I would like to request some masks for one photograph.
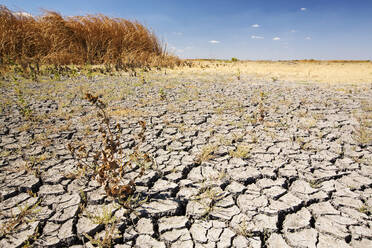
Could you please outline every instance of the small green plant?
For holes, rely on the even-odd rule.
[[[119,200],[118,202],[123,206],[128,209],[132,211],[135,211],[135,208],[142,205],[143,204],[148,201],[148,197],[147,196],[143,199],[140,199],[140,194],[132,194],[134,195],[130,195],[124,200]]]
[[[204,187],[200,190],[199,194],[192,199],[193,200],[200,203],[200,204],[204,206],[204,212],[202,215],[203,218],[206,219],[208,218],[210,214],[213,210],[216,203],[224,197],[224,193],[219,190],[212,188],[209,186],[205,187]]]
[[[87,79],[92,79],[94,75],[93,71],[90,69],[89,69],[86,74],[86,76],[89,78]]]
[[[372,105],[371,101],[363,100],[360,104],[363,111],[367,113],[368,112],[372,112]]]
[[[105,226],[105,233],[103,237],[94,238],[89,235],[85,233],[83,235],[88,239],[89,239],[92,244],[97,246],[101,248],[112,247],[114,239],[119,238],[118,231],[117,233],[116,227],[116,223],[117,221],[115,216],[113,216],[113,209],[104,206],[102,210],[101,214],[97,215],[92,213],[87,213],[88,218],[90,218],[94,224],[103,225]]]
[[[372,104],[366,101],[362,101],[360,104],[363,111],[363,112],[358,115],[355,116],[359,124],[355,129],[354,135],[354,139],[357,143],[359,146],[364,147],[372,144],[372,109]]]
[[[321,184],[316,180],[310,180],[309,183],[310,187],[311,187],[315,189],[317,189],[321,187]]]
[[[197,163],[201,163],[212,159],[215,157],[214,152],[217,148],[217,145],[215,144],[210,144],[202,147],[201,151],[198,155],[195,160]]]
[[[29,223],[35,221],[35,215],[42,210],[39,208],[40,201],[33,205],[26,204],[23,206],[18,206],[19,212],[18,214],[12,216],[12,218],[0,226],[0,239],[16,231],[17,227],[21,225],[23,223]]]
[[[277,82],[278,80],[278,78],[274,76],[272,77],[271,78],[273,82]]]
[[[257,118],[253,115],[251,116],[247,116],[245,117],[245,121],[246,121],[252,125],[254,126],[257,125]]]
[[[294,140],[299,146],[301,150],[306,150],[307,143],[304,139],[303,137],[298,136],[294,136],[293,140],[294,138]]]
[[[372,130],[368,127],[365,125],[361,124],[358,128],[355,129],[354,138],[355,141],[362,147],[372,144]]]
[[[101,214],[97,215],[96,214],[87,212],[88,219],[89,218],[90,218],[94,224],[102,224],[106,225],[114,223],[116,221],[116,217],[112,215],[113,211],[113,209],[109,208],[106,206],[104,206],[102,210]]]
[[[37,162],[31,161],[30,162],[26,162],[24,166],[24,170],[28,173],[33,175],[38,178],[39,178],[41,173],[40,172],[40,166],[36,167]]]
[[[230,151],[230,155],[231,157],[244,158],[249,158],[249,154],[252,148],[252,147],[247,145],[241,144],[239,144],[236,148],[235,150]]]
[[[117,231],[114,224],[110,224],[105,226],[105,233],[103,237],[95,238],[85,233],[83,235],[90,241],[92,245],[98,246],[100,248],[109,248],[113,246],[113,243],[114,239],[120,238],[120,236]]]
[[[362,157],[364,158],[360,158],[357,156],[353,156],[352,159],[356,162],[362,164],[369,165],[367,166],[372,166],[372,157],[368,158]]]
[[[232,63],[233,62],[235,62],[240,61],[236,58],[235,57],[231,58]]]
[[[227,174],[226,170],[222,170],[224,171],[220,171],[217,175],[218,176],[212,177],[211,176],[210,180],[224,180],[222,179],[226,178]]]
[[[140,84],[142,85],[146,84],[145,73],[143,72],[139,72],[139,76]]]
[[[371,207],[367,206],[368,205],[364,205],[358,209],[359,211],[360,212],[366,214],[368,216],[370,216],[372,212],[372,211]]]
[[[165,99],[166,101],[166,94],[164,89],[162,87],[159,91],[159,94],[160,100],[164,101]]]
[[[78,216],[82,216],[81,215],[85,209],[88,203],[87,198],[87,196],[85,192],[81,189],[79,193],[79,194],[81,201],[79,205],[78,212]]]
[[[22,116],[27,120],[31,119],[32,115],[32,111],[28,105],[26,101],[24,96],[24,92],[22,91],[20,83],[17,81],[15,81],[14,84],[14,89],[16,93],[17,97],[17,105],[19,106]]]
[[[10,156],[12,152],[10,151],[12,150],[2,150],[0,153],[0,158],[5,158],[9,156],[9,154]]]
[[[269,238],[271,234],[272,233],[268,230],[270,229],[264,228],[262,234],[262,238],[265,242],[266,244],[266,242]]]
[[[29,235],[27,240],[25,242],[23,246],[23,248],[28,248],[33,247],[33,243],[37,240],[40,235],[39,231],[39,227],[36,227],[36,228],[33,234]]]
[[[37,68],[36,70],[34,67],[33,68],[31,64],[29,64],[30,73],[29,74],[31,80],[35,82],[38,82],[39,80],[38,76],[39,72],[39,68],[38,70],[39,67],[37,63],[36,69]]]
[[[244,219],[243,220],[239,225],[238,231],[237,229],[236,232],[240,235],[244,236],[245,237],[253,237],[253,232],[249,230],[248,226],[247,221],[248,220]]]

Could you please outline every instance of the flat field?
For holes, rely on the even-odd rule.
[[[372,247],[372,101],[372,62],[255,62],[193,61],[193,67],[113,73],[110,77],[98,71],[86,75],[77,73],[74,77],[42,78],[36,83],[17,77],[1,81],[0,144],[0,247],[20,247],[26,245],[41,247],[92,247],[98,244],[108,247]],[[106,104],[105,112],[109,121],[97,115],[97,109],[83,97],[90,92],[90,101],[95,103],[99,100]],[[134,190],[134,198],[123,197],[129,192],[128,185]],[[107,131],[102,138],[102,127],[107,130],[107,122],[113,135]],[[72,153],[68,144],[82,148]],[[84,155],[75,157],[77,151]]]
[[[311,60],[293,61],[243,61],[227,63],[224,61],[212,61],[194,60],[194,63],[198,64],[200,67],[209,68],[210,71],[214,69],[219,73],[236,75],[240,73],[249,77],[258,78],[262,78],[268,80],[281,80],[293,82],[306,82],[308,83],[317,82],[329,84],[340,83],[350,84],[357,83],[372,83],[372,62],[368,61],[316,61]]]

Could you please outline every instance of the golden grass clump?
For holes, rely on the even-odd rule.
[[[112,18],[102,15],[95,15],[64,17],[54,11],[44,11],[44,15],[35,17],[27,15],[22,15],[11,11],[6,7],[0,5],[0,64],[4,66],[18,64],[25,68],[34,65],[38,68],[40,64],[66,65],[71,64],[110,64],[120,68],[129,67],[152,66],[171,66],[181,63],[177,57],[169,55],[153,33],[140,23],[120,18]]]

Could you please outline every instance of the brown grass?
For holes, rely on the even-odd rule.
[[[44,15],[35,17],[15,14],[4,6],[0,6],[0,66],[18,64],[25,68],[33,66],[32,70],[38,70],[40,64],[66,65],[71,64],[107,64],[122,68],[142,66],[170,66],[181,63],[179,59],[168,54],[155,35],[140,23],[120,18],[112,18],[102,15],[95,15],[64,17],[58,13],[50,11],[44,11]]]
[[[277,61],[240,61],[236,62],[217,60],[191,60],[193,64],[192,68],[185,67],[179,68],[175,71],[179,71],[184,74],[203,75],[213,75],[226,78],[226,80],[230,81],[239,77],[244,81],[256,79],[274,82],[287,81],[292,82],[338,84],[372,84],[372,61],[325,61],[309,60]]]

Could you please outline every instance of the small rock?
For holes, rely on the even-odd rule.
[[[136,228],[137,232],[140,234],[147,234],[151,236],[154,234],[154,230],[152,221],[150,220],[152,219],[142,218],[138,221]]]
[[[223,230],[222,228],[216,228],[212,227],[208,232],[207,236],[209,241],[211,241],[216,242],[220,240],[220,236]]]
[[[231,242],[232,238],[236,235],[231,229],[227,228],[225,228],[222,233],[220,237],[220,242],[217,243],[217,248],[226,248],[231,247]]]
[[[342,239],[338,239],[332,236],[320,233],[319,236],[319,242],[317,246],[319,248],[327,248],[331,247],[338,248],[351,248],[351,246],[345,242],[346,241]]]
[[[342,225],[330,219],[325,216],[322,216],[316,219],[316,221],[315,226],[318,231],[322,233],[327,234],[338,237],[339,238],[344,239],[350,235],[348,232],[346,225]]]
[[[294,231],[295,230],[302,229],[308,227],[310,227],[311,214],[310,213],[306,208],[302,208],[301,210],[293,214],[291,214],[287,215],[283,224],[283,228],[286,230]]]
[[[245,188],[246,187],[242,184],[235,181],[232,181],[226,188],[226,190],[232,193],[241,193]]]
[[[198,242],[203,243],[207,242],[207,238],[206,234],[208,229],[203,226],[203,225],[196,223],[191,226],[190,231],[191,234],[193,239],[194,240]]]
[[[167,231],[160,235],[160,238],[168,242],[183,241],[191,240],[191,236],[188,230],[186,229],[174,229],[176,230]]]
[[[158,241],[151,237],[152,236],[146,235],[139,235],[137,239],[136,240],[136,245],[133,247],[140,248],[166,248],[165,243],[163,242]]]
[[[285,234],[289,243],[289,245],[297,247],[303,247],[316,248],[317,238],[318,232],[314,229],[305,229],[298,232],[286,232]]]
[[[234,247],[239,248],[244,248],[249,247],[249,242],[247,238],[241,235],[239,235],[234,238],[232,243]]]
[[[186,224],[187,226],[189,219],[183,216],[174,216],[170,217],[164,217],[158,220],[159,232],[161,233],[174,229],[180,229],[186,227]]]
[[[267,241],[267,247],[270,248],[290,248],[290,246],[286,243],[284,239],[281,235],[276,233],[272,233]]]
[[[138,208],[138,212],[145,216],[152,216],[156,218],[159,218],[164,216],[168,216],[176,214],[179,210],[180,206],[179,203],[173,200],[167,199],[157,199],[153,201],[145,203]]]

